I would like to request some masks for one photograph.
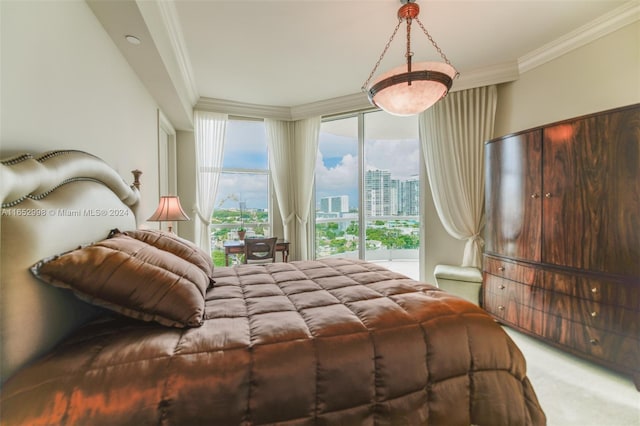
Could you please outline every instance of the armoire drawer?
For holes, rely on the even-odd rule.
[[[486,293],[485,298],[485,309],[493,315],[497,320],[506,324],[520,328],[543,337],[544,335],[544,325],[547,314],[530,306],[526,306],[519,304],[513,299],[508,298],[506,295],[501,295],[493,293]]]
[[[493,275],[530,285],[536,283],[536,269],[525,265],[500,259],[495,257],[485,256],[484,259],[484,271]]]
[[[603,330],[616,332],[623,335],[636,336],[640,336],[640,312],[620,307],[602,303],[589,299],[584,299],[557,292],[545,291],[544,300],[544,311],[550,314]]]
[[[640,288],[613,281],[591,277],[586,277],[576,274],[571,274],[555,271],[545,270],[543,273],[543,288],[583,299],[591,300],[605,304],[621,306],[629,309],[636,310],[640,310]]]
[[[493,293],[497,295],[504,295],[515,300],[518,304],[531,307],[542,310],[545,305],[544,297],[546,292],[541,288],[525,284],[486,273],[485,272],[483,285],[486,293]]]
[[[518,325],[519,307],[517,299],[508,293],[497,293],[485,291],[483,301],[485,310],[493,315],[497,319],[513,325]]]
[[[640,372],[640,366],[637,361],[640,357],[640,341],[637,336],[627,336],[594,327],[587,326],[583,324],[550,315],[548,315],[545,325],[544,337],[571,348],[576,351],[607,362],[623,366],[628,369],[632,369]]]

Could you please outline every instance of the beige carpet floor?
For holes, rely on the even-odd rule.
[[[505,331],[511,336],[523,353],[527,362],[528,376],[535,390],[541,405],[547,416],[548,426],[640,426],[640,394],[630,378],[568,354],[531,337],[505,327]]]

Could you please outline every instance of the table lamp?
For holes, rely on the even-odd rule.
[[[148,220],[149,221],[169,222],[178,221],[185,221],[190,219],[182,209],[178,196],[161,196],[159,204],[156,210]],[[169,232],[173,232],[171,223],[169,223],[168,228]]]

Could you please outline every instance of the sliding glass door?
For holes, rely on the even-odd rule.
[[[364,114],[364,184],[363,208],[365,228],[365,260],[395,260],[418,259],[419,239],[419,222],[420,190],[419,167],[420,156],[416,117],[405,118],[395,117],[380,111]]]
[[[400,118],[379,111],[352,115],[324,121],[321,127],[318,158],[316,166],[316,215],[315,240],[316,258],[332,256],[354,257],[375,261],[417,260],[419,247],[419,221],[420,189],[419,168],[420,156],[416,117]]]
[[[315,225],[315,257],[319,258],[332,256],[353,257],[358,258],[360,246],[359,227],[359,160],[360,156],[359,131],[359,116],[353,116],[341,119],[322,122],[319,140],[318,157],[316,163],[315,180],[316,184],[315,191],[316,206]]]

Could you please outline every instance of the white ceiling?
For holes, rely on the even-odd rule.
[[[251,1],[203,0],[131,0],[121,1],[87,0],[99,19],[156,98],[178,97],[185,111],[197,104],[218,101],[288,108],[308,105],[337,98],[360,95],[360,89],[379,57],[397,22],[396,13],[401,4],[399,0],[255,0]],[[496,82],[514,80],[533,55],[542,55],[580,34],[597,31],[599,25],[631,10],[631,19],[638,19],[638,1],[595,0],[416,0],[421,9],[419,18],[461,75],[452,90],[486,80]],[[412,31],[414,60],[438,60],[439,56],[415,22]],[[403,24],[378,71],[403,63],[406,37]],[[124,34],[135,34],[143,40],[140,46],[126,45]],[[162,61],[150,61],[144,49],[152,49]],[[158,62],[163,63],[165,68],[159,77]],[[157,68],[150,71],[148,64]]]

